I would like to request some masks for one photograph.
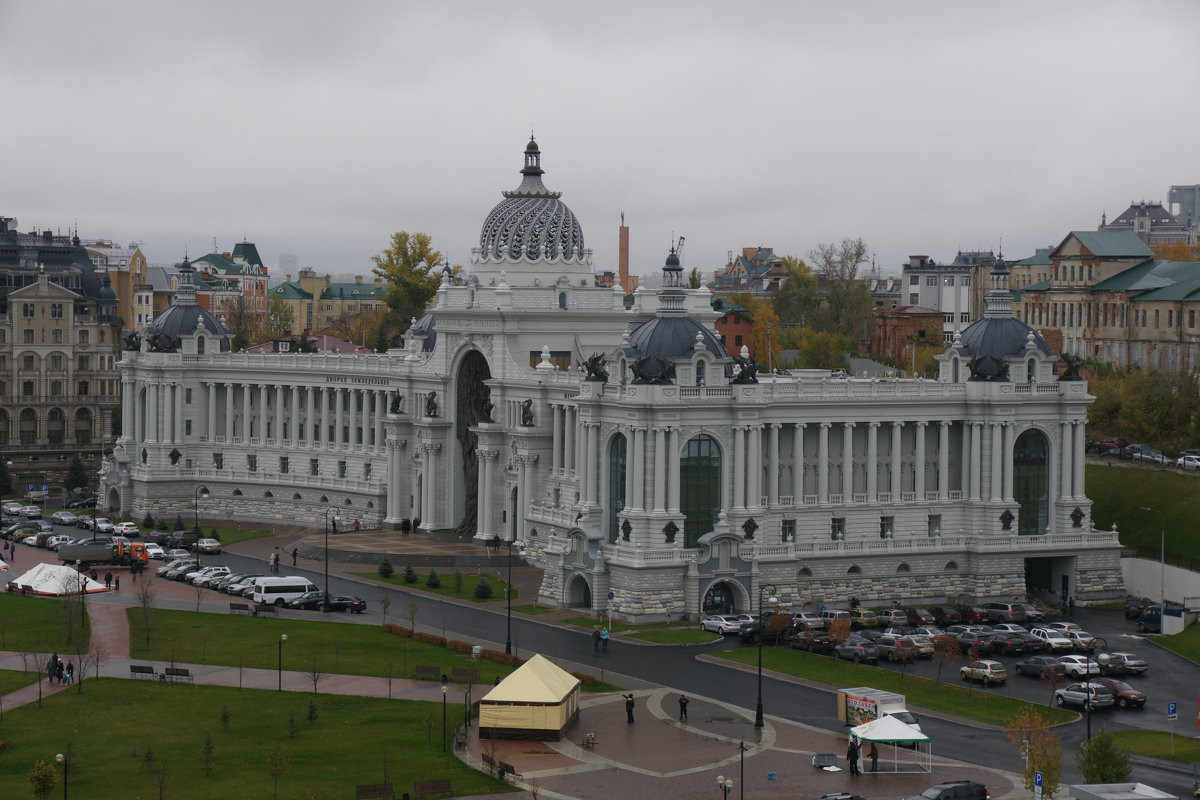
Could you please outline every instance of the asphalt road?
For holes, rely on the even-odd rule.
[[[687,647],[657,647],[625,644],[614,640],[601,661],[594,653],[588,632],[567,630],[518,616],[511,618],[512,641],[516,654],[538,652],[554,659],[725,701],[753,710],[757,699],[756,676],[695,660],[697,654],[741,644],[733,638],[710,645]],[[1133,728],[1171,729],[1165,714],[1167,700],[1176,700],[1182,713],[1175,732],[1184,736],[1196,736],[1193,696],[1199,685],[1197,667],[1139,637],[1120,611],[1092,611],[1077,608],[1075,620],[1095,636],[1105,637],[1111,650],[1126,650],[1144,656],[1151,665],[1148,675],[1129,680],[1150,695],[1146,709],[1096,712],[1092,721],[1094,731],[1104,724],[1112,729]],[[487,642],[503,647],[506,636],[506,619],[503,613],[445,602],[430,596],[374,585],[368,590],[359,582],[330,575],[330,592],[362,596],[369,602],[366,614],[335,617],[340,621],[378,623],[383,620],[379,600],[385,593],[391,597],[391,619],[404,619],[410,599],[420,604],[416,625],[463,640]],[[1013,771],[1021,769],[1018,753],[1005,742],[1003,733],[926,716],[920,724],[931,737],[937,754],[989,767]],[[762,683],[765,713],[836,732],[843,731],[831,693],[764,676]],[[1133,778],[1182,797],[1191,797],[1192,776],[1137,764]],[[1082,781],[1073,754],[1087,734],[1083,721],[1057,728],[1064,747],[1063,784]],[[1007,687],[988,689],[1040,703],[1048,701],[1048,690],[1036,679],[1013,676]],[[206,563],[224,563],[236,571],[267,571],[263,560],[230,553],[207,557]],[[324,589],[323,571],[282,565],[285,574],[305,574]],[[936,665],[921,661],[909,668],[913,674],[934,678]],[[756,729],[747,721],[745,739],[755,741]],[[79,529],[62,526],[62,531],[75,536]],[[1000,657],[1010,668],[1014,658]],[[958,678],[942,673],[948,681]]]

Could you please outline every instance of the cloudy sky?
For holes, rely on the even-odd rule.
[[[708,271],[724,265],[727,251],[760,244],[801,256],[817,243],[862,235],[890,274],[913,252],[950,260],[957,249],[1003,248],[1019,258],[1139,199],[1165,200],[1169,185],[1200,183],[1194,134],[1200,125],[1195,47],[1198,2],[807,2],[367,2],[31,3],[0,0],[0,71],[7,91],[0,131],[5,158],[0,215],[17,217],[23,229],[79,227],[82,237],[142,241],[151,261],[168,262],[250,238],[273,268],[282,252],[319,271],[365,273],[393,230],[425,231],[457,263],[465,263],[489,208],[520,181],[521,153],[532,127],[542,148],[546,180],[579,217],[598,270],[615,266],[619,214],[631,225],[634,272],[657,271],[673,234],[686,236],[685,265]]]

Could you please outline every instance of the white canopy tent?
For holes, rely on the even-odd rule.
[[[36,565],[21,575],[10,580],[7,585],[10,591],[44,595],[60,596],[70,594],[106,592],[104,585],[92,580],[85,574],[78,572],[74,567],[44,563]]]
[[[880,771],[896,773],[907,772],[931,772],[931,739],[913,726],[906,724],[891,716],[886,715],[850,729],[850,734],[861,741],[891,746],[892,754],[891,769],[887,769],[887,760],[881,752]],[[903,761],[899,759],[901,748],[897,745],[912,745],[912,759]],[[865,762],[867,750],[863,749],[862,756]]]

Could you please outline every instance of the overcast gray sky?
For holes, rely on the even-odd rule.
[[[1139,199],[1164,200],[1170,184],[1200,182],[1194,131],[1200,128],[1196,47],[1200,2],[761,2],[376,2],[20,3],[0,0],[0,71],[7,91],[0,127],[5,166],[0,186],[0,215],[17,217],[23,229],[79,227],[83,237],[141,241],[155,263],[230,247],[246,234],[273,269],[281,251],[320,271],[365,273],[393,230],[425,231],[457,263],[466,263],[488,210],[519,182],[522,150],[532,125],[543,151],[545,179],[579,217],[597,269],[615,266],[619,212],[631,226],[634,272],[653,272],[662,264],[672,232],[688,237],[683,261],[707,272],[724,265],[727,251],[760,244],[801,256],[819,242],[862,235],[890,274],[913,252],[948,260],[959,249],[1003,248],[1019,258]]]

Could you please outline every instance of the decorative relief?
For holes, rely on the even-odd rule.
[[[1002,530],[1006,531],[1011,530],[1011,525],[1015,518],[1010,509],[1005,509],[1003,513],[1000,515],[999,519],[1002,525]]]

